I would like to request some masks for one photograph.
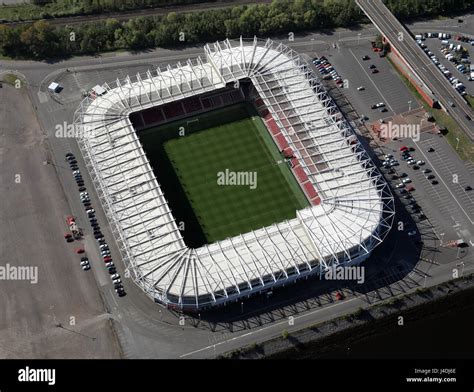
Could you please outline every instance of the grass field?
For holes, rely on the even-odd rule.
[[[297,210],[309,205],[296,180],[274,144],[265,126],[252,107],[245,104],[239,104],[182,121],[174,122],[145,132],[140,137],[149,158],[153,162],[153,154],[148,151],[147,144],[152,142],[156,149],[160,143],[180,184],[170,184],[170,174],[169,170],[164,181],[169,183],[164,192],[174,213],[181,216],[185,222],[196,220],[191,226],[195,231],[197,222],[206,242],[210,243],[263,227],[282,220],[295,218]],[[230,173],[246,173],[248,179],[257,181],[243,184],[218,183],[219,176],[225,180],[229,180],[224,175],[226,170]],[[172,199],[177,197],[182,203],[173,210]],[[179,127],[185,128],[186,136],[176,136]],[[165,140],[157,140],[152,136],[157,134],[166,135]],[[181,190],[170,197],[170,187]],[[159,174],[160,169],[155,167],[159,180],[164,177]],[[190,227],[186,223],[185,236]],[[174,210],[184,208],[186,212]],[[191,210],[195,217],[189,217]],[[188,203],[184,202],[183,193]]]

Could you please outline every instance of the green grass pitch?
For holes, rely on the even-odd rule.
[[[249,104],[239,104],[159,127],[154,132],[168,133],[182,126],[185,130],[185,136],[169,137],[163,145],[167,156],[206,239],[210,243],[296,217],[296,211],[309,205],[305,196],[278,150],[261,119]],[[218,185],[218,174],[227,171],[231,172],[256,173],[256,187],[252,190],[250,184],[240,185]]]

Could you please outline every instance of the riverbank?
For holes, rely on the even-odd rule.
[[[420,352],[420,345],[414,345],[412,352],[400,351],[400,357],[420,356],[445,357],[447,353],[440,352],[441,339],[448,339],[446,347],[452,347],[452,357],[468,357],[474,355],[469,345],[474,346],[474,340],[466,336],[457,336],[463,340],[463,345],[454,345],[455,335],[449,335],[449,330],[443,336],[432,336],[433,332],[428,329],[430,325],[435,325],[440,318],[465,314],[467,320],[474,319],[474,313],[469,318],[469,313],[474,312],[474,274],[425,289],[419,289],[412,293],[397,297],[366,309],[360,309],[354,313],[326,322],[314,325],[290,334],[283,330],[282,336],[260,344],[255,344],[236,351],[227,353],[221,358],[244,359],[306,359],[329,358],[380,358],[380,342],[404,338],[397,336],[410,328],[425,328],[430,335],[432,350],[426,353]],[[386,351],[383,356],[387,358],[393,355]],[[367,351],[367,341],[371,342]],[[456,330],[453,324],[452,332]]]

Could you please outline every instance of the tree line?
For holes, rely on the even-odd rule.
[[[70,26],[53,27],[42,19],[31,25],[13,27],[0,24],[0,50],[3,55],[15,58],[42,59],[103,52],[122,49],[131,50],[139,50],[147,48],[176,46],[211,41],[228,38],[276,35],[307,31],[351,26],[367,20],[353,0],[275,0],[270,4],[245,5],[187,13],[179,13],[171,12],[163,16],[137,17],[124,22],[113,19],[99,22]],[[456,9],[460,12],[472,9],[474,5],[474,0],[388,0],[387,4],[399,17],[436,15],[456,2]]]

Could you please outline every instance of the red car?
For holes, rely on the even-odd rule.
[[[84,249],[82,248],[76,248],[75,251],[77,254],[81,254],[84,253]]]
[[[337,301],[338,300],[339,301],[344,299],[344,297],[342,293],[341,292],[337,292],[335,297]]]
[[[402,146],[400,149],[400,151],[405,152],[403,151],[408,151],[408,148],[406,146]]]
[[[406,188],[408,192],[411,192],[415,190],[416,189],[412,186],[410,186]]]
[[[109,256],[105,256],[104,258],[103,256],[103,260],[105,263],[113,261],[111,260],[113,259]]]

